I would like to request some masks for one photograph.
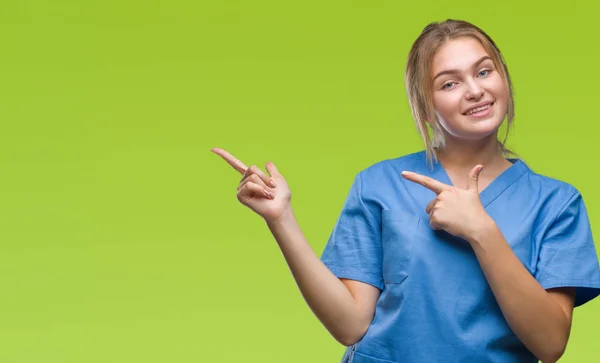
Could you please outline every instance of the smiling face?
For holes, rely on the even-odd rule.
[[[444,132],[446,138],[451,137],[458,139],[479,140],[490,135],[495,135],[507,114],[508,93],[505,83],[489,55],[479,41],[471,37],[462,37],[448,41],[440,47],[432,59],[431,70],[433,103],[439,123]]]

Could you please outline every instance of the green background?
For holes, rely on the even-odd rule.
[[[274,161],[293,189],[295,214],[316,253],[321,254],[355,174],[374,162],[420,150],[422,145],[410,116],[403,84],[403,70],[409,48],[427,22],[449,18],[466,19],[480,26],[496,40],[505,56],[515,84],[517,120],[509,143],[536,172],[571,182],[584,195],[596,239],[600,241],[600,193],[597,187],[599,53],[596,2],[572,1],[554,4],[516,0],[490,3],[478,1],[309,1],[289,3],[278,1],[45,1],[3,0],[0,5],[0,362],[337,362],[344,349],[332,339],[306,306],[271,235],[261,219],[236,201],[235,192],[240,176],[209,149],[222,146],[250,165]],[[592,362],[600,359],[597,349],[600,299],[576,309],[570,343],[562,362]]]

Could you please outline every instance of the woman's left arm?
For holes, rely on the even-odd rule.
[[[570,333],[575,296],[575,288],[561,288],[545,290],[523,265],[514,253],[493,220],[489,218],[488,222],[478,225],[482,228],[473,231],[467,240],[471,245],[488,282],[505,318],[513,332],[536,357],[544,363],[557,361],[564,353]]]
[[[471,170],[466,189],[456,188],[422,175],[410,172],[403,172],[402,176],[435,192],[437,196],[426,207],[431,227],[436,230],[444,230],[469,242],[506,320],[514,333],[535,356],[544,363],[556,362],[564,353],[570,333],[576,291],[572,288],[565,288],[546,290],[529,272],[514,253],[493,219],[487,214],[480,201],[478,189],[478,177],[483,166],[479,165]]]

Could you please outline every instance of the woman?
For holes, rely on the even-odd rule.
[[[282,175],[271,162],[266,165],[269,176],[255,166],[248,167],[222,149],[212,149],[244,175],[238,187],[238,200],[263,217],[279,245],[306,302],[330,333],[347,348],[343,362],[538,362],[555,362],[563,355],[569,336],[574,308],[600,295],[600,270],[584,202],[578,191],[567,183],[536,174],[520,158],[509,158],[511,153],[497,137],[501,124],[506,120],[508,129],[513,121],[514,107],[510,77],[498,47],[480,28],[463,21],[449,20],[428,25],[413,45],[408,57],[405,79],[412,114],[426,147],[423,151],[374,164],[358,174],[320,260],[313,252],[297,224],[290,203],[291,193]]]

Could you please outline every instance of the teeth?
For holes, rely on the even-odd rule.
[[[489,108],[490,106],[489,104],[478,108],[476,108],[467,112],[467,115],[471,115],[471,114],[485,110]]]

